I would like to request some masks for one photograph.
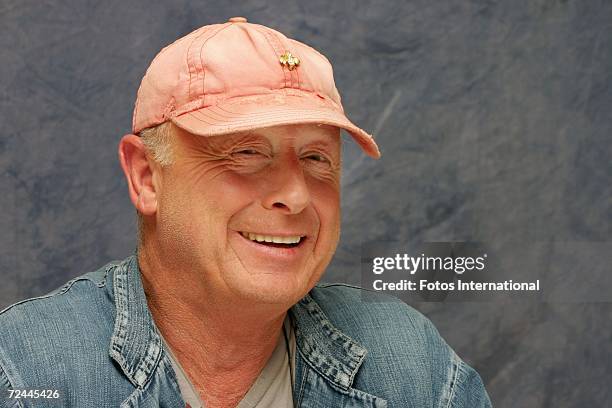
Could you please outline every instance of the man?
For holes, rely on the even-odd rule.
[[[370,157],[380,157],[374,140],[345,117],[329,62],[315,50],[266,27],[235,17],[226,23],[202,27],[160,51],[142,80],[134,110],[133,134],[124,136],[118,148],[131,199],[139,214],[140,241],[135,255],[75,279],[50,294],[13,305],[0,314],[0,400],[4,406],[123,407],[293,407],[397,406],[406,407],[474,407],[491,406],[479,376],[450,349],[425,317],[401,302],[366,302],[362,298],[373,295],[345,285],[316,285],[333,256],[340,232],[340,128],[348,131]]]

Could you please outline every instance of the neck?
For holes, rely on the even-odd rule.
[[[169,269],[143,251],[139,253],[139,264],[148,305],[155,323],[193,384],[208,407],[234,406],[242,399],[265,365],[274,350],[280,335],[287,308],[276,305],[255,305],[235,299],[222,299],[206,292],[206,288],[179,276],[191,276],[173,267]]]

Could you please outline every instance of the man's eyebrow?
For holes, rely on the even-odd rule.
[[[264,142],[265,138],[252,131],[236,134],[231,134],[209,137],[204,142],[211,147],[222,150],[229,149],[237,145],[248,142],[256,141],[260,141]]]
[[[336,144],[333,139],[334,138],[329,137],[331,138],[319,139],[315,140],[304,143],[303,147],[315,147],[324,148],[327,150],[331,151],[335,151],[339,150],[336,146]]]

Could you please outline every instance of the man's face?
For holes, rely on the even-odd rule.
[[[185,276],[179,277],[192,285],[198,285],[209,295],[254,300],[266,303],[293,303],[302,297],[319,279],[332,257],[339,239],[340,221],[340,137],[338,128],[318,125],[290,125],[215,137],[199,137],[174,127],[173,164],[163,169],[159,183],[156,235],[163,254],[169,258]]]

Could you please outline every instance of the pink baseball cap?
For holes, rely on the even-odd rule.
[[[204,26],[177,40],[160,51],[151,63],[140,85],[133,115],[133,133],[137,134],[144,129],[170,120],[177,126],[193,134],[204,136],[213,136],[280,125],[313,123],[331,125],[347,130],[370,157],[379,158],[380,152],[371,135],[353,124],[344,113],[340,96],[335,86],[331,64],[324,56],[314,49],[265,26],[250,23],[243,17],[232,17],[227,23]]]

